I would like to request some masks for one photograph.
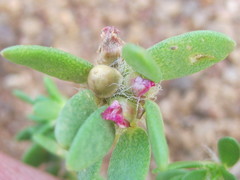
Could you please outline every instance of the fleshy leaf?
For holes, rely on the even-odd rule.
[[[34,104],[34,100],[31,98],[25,93],[19,90],[14,90],[13,93],[14,95],[23,101],[29,103],[30,104]]]
[[[78,130],[85,121],[97,108],[97,103],[96,105],[94,94],[89,90],[82,90],[69,99],[65,105],[60,113],[56,123],[55,132],[55,136],[58,142],[62,147],[66,148],[70,147],[71,144],[74,138],[78,131]]]
[[[57,87],[51,79],[47,77],[45,77],[44,80],[44,84],[46,89],[48,93],[51,98],[52,99],[57,101],[61,103],[63,103],[65,100],[66,99],[62,96]]]
[[[78,179],[81,180],[95,180],[97,177],[102,164],[102,160],[100,161],[99,161],[87,168],[79,172],[78,173]]]
[[[157,180],[169,180],[177,176],[183,175],[187,173],[189,171],[182,169],[172,169],[174,170],[169,170],[159,173],[159,174],[156,179]]]
[[[186,174],[182,177],[182,180],[206,180],[207,170],[203,169],[199,169],[201,170],[194,170]]]
[[[32,166],[38,167],[40,165],[44,162],[48,161],[49,159],[49,153],[44,149],[40,146],[36,144],[33,144],[25,153],[23,156],[22,160],[23,162]]]
[[[237,163],[240,157],[240,150],[239,143],[234,138],[230,137],[222,137],[218,142],[218,149],[219,157],[222,163],[228,167],[230,167]]]
[[[83,83],[87,81],[87,77],[90,70],[93,66],[92,64],[80,58],[73,55],[57,49],[35,45],[19,45],[15,46],[9,47],[1,51],[1,55],[5,58],[14,63],[26,66],[44,73],[58,78],[63,80],[76,82],[77,83]]]
[[[134,70],[148,79],[149,79],[155,82],[159,82],[161,79],[161,74],[157,64],[151,56],[145,49],[140,47],[133,44],[126,44],[123,48],[122,55],[127,64],[131,66]]]
[[[34,127],[29,127],[24,129],[18,133],[17,134],[15,138],[17,138],[15,139],[19,141],[30,140],[35,130],[38,130],[36,129],[40,127],[36,126]]]
[[[79,171],[87,168],[103,158],[107,153],[110,149],[112,145],[115,138],[115,129],[114,124],[110,121],[105,120],[101,118],[101,113],[107,108],[104,106],[98,109],[93,113],[89,117],[81,127],[78,132],[73,141],[68,153],[66,163],[69,170]]]
[[[60,157],[65,157],[66,153],[66,151],[60,147],[59,146],[54,140],[48,137],[41,134],[37,134],[33,136],[33,139],[35,143],[36,143],[45,149],[49,152]]]
[[[178,78],[189,75],[207,68],[216,63],[226,58],[228,55],[234,48],[236,44],[234,41],[227,36],[221,33],[212,31],[194,31],[173,37],[160,42],[146,50],[150,53],[157,64],[157,67],[161,70],[162,80],[166,80]]]
[[[145,131],[143,129],[139,128],[128,128],[120,137],[120,138],[112,154],[110,161],[108,172],[108,180],[145,180],[149,169],[150,157],[150,147],[147,135]]]
[[[154,102],[150,100],[147,100],[145,104],[146,118],[147,128],[150,141],[154,158],[156,163],[159,170],[164,170],[167,168],[169,160],[169,156],[168,145],[165,136],[163,118],[162,120],[162,115],[160,111],[159,106]]]
[[[179,175],[175,176],[168,180],[182,180],[183,175]]]
[[[57,118],[60,110],[61,110],[62,106],[62,104],[60,104],[55,101],[48,99],[40,101],[35,104],[34,104],[33,108],[34,114],[33,114],[37,119],[35,120],[42,122],[42,121],[53,120]]]
[[[216,163],[215,163],[211,161],[178,161],[174,162],[170,164],[169,163],[168,169],[172,169],[187,168],[202,168],[206,166],[212,167],[216,166]]]

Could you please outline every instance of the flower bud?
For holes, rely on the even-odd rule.
[[[132,91],[135,96],[140,97],[147,93],[149,91],[151,87],[155,86],[155,83],[154,82],[147,79],[144,79],[139,76],[138,77],[132,80]]]
[[[120,83],[122,82],[122,78],[123,78],[119,71],[118,71],[115,69],[105,65],[98,65],[91,69],[90,73],[89,71],[88,81],[88,85],[89,87],[96,95],[97,96],[101,98],[106,98],[112,96],[117,90]]]
[[[106,26],[108,27],[103,28],[101,34],[102,42],[99,47],[98,52],[100,53],[100,57],[97,61],[98,64],[102,64],[109,65],[119,58],[121,55],[122,47],[124,43],[119,37],[119,30],[114,27]]]

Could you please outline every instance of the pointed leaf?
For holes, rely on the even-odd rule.
[[[37,96],[34,100],[34,104],[36,104],[38,102],[45,100],[49,100],[49,98],[45,96],[41,95]]]
[[[202,168],[207,166],[210,167],[215,167],[216,165],[217,164],[211,161],[177,161],[175,162],[174,162],[170,164],[169,163],[168,169],[172,169],[187,168]]]
[[[40,165],[44,162],[48,161],[49,155],[49,153],[44,149],[40,146],[36,144],[33,144],[25,153],[22,159],[23,162],[32,166],[38,167]]]
[[[66,151],[59,146],[54,140],[48,137],[41,134],[37,134],[33,136],[33,138],[34,142],[41,146],[42,148],[46,149],[46,150],[54,155],[56,155],[60,157],[63,157],[64,158],[66,154]]]
[[[169,180],[177,176],[183,175],[187,173],[189,171],[182,169],[172,169],[174,170],[169,170],[159,173],[159,174],[156,179],[157,180]]]
[[[5,58],[12,62],[29,67],[44,73],[58,78],[63,80],[76,82],[77,83],[83,83],[87,81],[87,77],[90,70],[93,66],[92,64],[84,60],[73,55],[60,50],[54,48],[50,48],[36,45],[16,45],[18,46],[13,46],[5,49],[1,51],[1,55]]]
[[[169,155],[168,146],[165,135],[164,128],[164,124],[160,110],[158,105],[154,102],[150,100],[147,100],[145,104],[146,118],[147,128],[150,141],[154,158],[156,162],[157,166],[160,170],[164,170],[167,168],[169,160]]]
[[[139,128],[128,128],[120,137],[120,138],[112,154],[110,161],[108,172],[108,180],[145,180],[149,169],[150,157],[150,147],[147,135],[145,131],[143,129]]]
[[[36,120],[40,121],[40,122],[49,120],[53,120],[57,118],[60,110],[61,110],[62,106],[62,104],[60,104],[55,101],[48,99],[40,101],[35,104],[34,103],[33,109],[34,113],[33,115],[38,118]]]
[[[198,170],[194,170],[186,174],[182,177],[182,180],[206,180],[207,171],[205,169],[202,169]]]
[[[13,93],[14,95],[23,101],[24,101],[30,104],[34,104],[34,100],[29,97],[28,95],[23,92],[19,90],[14,90]]]
[[[189,75],[207,68],[216,63],[226,58],[228,55],[234,48],[236,44],[234,41],[227,36],[221,33],[212,31],[195,31],[187,33],[167,39],[149,48],[148,51],[152,56],[157,63],[158,67],[161,71],[162,75],[162,80],[166,80],[178,78]]]
[[[161,74],[156,62],[155,61],[151,56],[145,49],[140,47],[133,44],[126,44],[123,48],[122,55],[127,64],[131,66],[134,70],[148,79],[153,81],[155,82],[159,82],[161,79]]]
[[[52,99],[57,101],[61,103],[64,103],[65,99],[61,94],[58,89],[57,87],[51,79],[47,77],[45,77],[44,80],[45,87],[49,95]]]
[[[56,123],[55,131],[55,135],[57,140],[59,144],[65,148],[71,147],[70,146],[73,140],[79,129],[88,117],[97,109],[97,105],[96,103],[94,94],[89,90],[82,90],[69,99],[65,105],[60,113]]]
[[[113,122],[102,119],[101,114],[107,107],[103,106],[90,115],[89,117],[81,127],[78,132],[73,141],[68,153],[67,158],[66,164],[68,169],[78,171],[82,170],[90,166],[104,157],[110,149],[113,143],[115,136],[115,128]]]
[[[34,127],[28,127],[24,129],[18,133],[17,134],[15,138],[17,139],[15,140],[21,141],[26,140],[30,140],[32,136],[32,134],[33,134],[36,129],[37,131],[38,126]]]
[[[218,149],[219,157],[222,163],[227,166],[230,167],[237,163],[240,157],[240,149],[238,141],[231,137],[222,137],[218,142]]]
[[[100,170],[102,164],[102,160],[100,161],[99,161],[95,163],[89,167],[79,172],[78,173],[78,179],[81,180],[96,180],[97,177]]]

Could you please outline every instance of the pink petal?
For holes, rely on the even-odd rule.
[[[130,126],[129,122],[125,120],[122,112],[122,108],[120,104],[116,99],[105,111],[101,114],[103,119],[108,120],[114,121],[120,128],[125,128]]]
[[[139,76],[133,80],[132,85],[132,90],[134,94],[138,97],[140,97],[149,91],[151,87],[155,86],[155,83],[154,82],[147,79],[144,79]]]
[[[124,120],[124,121],[116,123],[120,128],[125,128],[130,126],[130,123],[128,121]]]

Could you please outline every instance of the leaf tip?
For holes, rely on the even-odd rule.
[[[7,48],[4,49],[0,51],[0,55],[3,57],[5,57],[5,53]]]

